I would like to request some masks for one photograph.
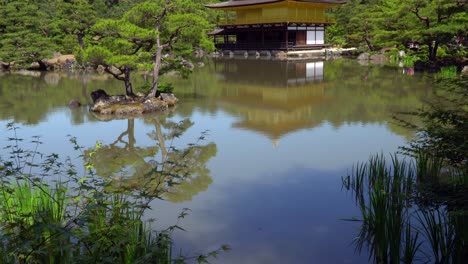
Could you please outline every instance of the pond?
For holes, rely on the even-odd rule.
[[[211,263],[363,263],[369,261],[366,251],[357,254],[353,242],[358,232],[359,224],[342,220],[361,216],[350,194],[342,190],[342,176],[346,176],[357,161],[367,161],[370,155],[393,153],[413,136],[412,132],[397,125],[393,118],[399,112],[415,110],[432,96],[431,78],[425,75],[404,75],[400,69],[371,65],[361,65],[354,61],[343,59],[328,61],[289,61],[234,59],[220,59],[204,61],[187,80],[166,76],[166,82],[172,82],[180,103],[168,116],[157,114],[131,119],[106,120],[87,111],[91,91],[101,88],[111,93],[124,93],[123,85],[105,75],[73,73],[36,73],[0,74],[0,128],[3,148],[8,132],[6,123],[15,122],[20,128],[18,132],[24,139],[39,135],[42,142],[40,149],[42,153],[56,153],[76,159],[77,154],[68,140],[68,135],[75,136],[86,150],[101,141],[103,147],[101,153],[96,159],[98,174],[109,176],[125,168],[128,172],[137,174],[138,168],[157,152],[155,139],[166,136],[166,145],[183,149],[191,142],[202,146],[190,169],[197,173],[190,181],[174,188],[163,200],[154,202],[147,217],[157,219],[155,226],[162,227],[174,224],[183,208],[190,208],[191,212],[180,224],[187,232],[176,232],[174,237],[176,252],[179,248],[186,254],[209,251],[227,243],[232,249]],[[181,121],[184,127],[176,138],[158,134],[169,131],[174,124]],[[67,107],[68,102],[75,97],[85,105],[73,110]],[[137,87],[145,82],[144,77],[136,77]],[[138,186],[138,177],[133,184]]]

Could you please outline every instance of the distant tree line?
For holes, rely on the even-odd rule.
[[[467,38],[468,26],[468,1],[464,0],[348,0],[346,4],[337,9],[331,10],[330,14],[336,19],[336,24],[328,28],[328,33],[329,42],[346,46],[352,46],[375,51],[385,47],[401,47],[413,43],[423,46],[428,60],[435,60],[438,55],[443,55],[443,48],[451,47],[456,50],[460,41]],[[466,48],[463,55],[466,55]]]
[[[217,13],[204,7],[203,5],[216,0],[0,0],[0,65],[4,68],[29,68],[33,62],[45,70],[44,58],[51,58],[55,52],[75,55],[77,63],[83,65],[87,64],[102,65],[107,72],[126,83],[126,93],[131,95],[130,72],[136,69],[152,69],[155,77],[164,71],[164,62],[170,62],[170,58],[163,58],[164,54],[188,55],[196,48],[213,49],[213,44],[205,34],[216,26]],[[373,51],[388,47],[402,48],[414,43],[421,47],[419,53],[424,55],[422,59],[433,61],[442,56],[467,57],[466,41],[468,29],[467,0],[349,0],[346,4],[330,11],[329,15],[334,17],[337,23],[327,28],[328,43],[356,47]],[[151,86],[150,96],[155,94],[158,80],[156,77]]]
[[[119,25],[119,32],[111,37],[121,38],[120,45],[129,40],[124,33],[132,30],[127,23],[129,19],[123,15],[137,6],[146,2],[163,7],[165,1],[171,5],[170,13],[188,12],[186,19],[197,19],[196,30],[186,34],[182,41],[174,45],[174,50],[182,50],[186,53],[191,52],[194,47],[211,48],[212,44],[207,40],[206,32],[214,27],[213,17],[203,6],[208,0],[183,1],[113,0],[0,0],[0,60],[4,68],[28,68],[34,61],[43,66],[42,59],[51,58],[56,51],[65,54],[75,54],[78,60],[82,60],[85,49],[98,43],[103,33],[103,25],[109,26],[110,21],[115,20]],[[151,51],[154,46],[146,42],[141,48]],[[117,53],[119,48],[129,48],[120,46],[116,43],[114,48]],[[140,47],[138,43],[134,43],[134,48]],[[180,10],[183,5],[187,6],[185,10]],[[137,25],[144,28],[150,25]],[[134,24],[138,21],[129,21]],[[142,32],[131,32],[137,34]],[[134,20],[139,19],[134,16]]]

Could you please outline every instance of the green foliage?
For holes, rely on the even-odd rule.
[[[427,61],[428,60],[427,55],[429,51],[429,49],[427,45],[425,45],[416,50],[410,50],[407,52],[407,56],[417,57],[421,60],[423,61]]]
[[[184,230],[177,223],[160,232],[152,231],[148,221],[141,220],[154,197],[143,192],[109,193],[110,180],[95,176],[95,165],[89,162],[92,156],[97,155],[102,146],[98,144],[82,156],[87,173],[80,175],[68,159],[63,161],[55,154],[45,156],[37,151],[37,146],[42,143],[35,137],[32,142],[36,145],[32,150],[24,149],[24,140],[17,137],[17,129],[12,123],[7,126],[14,135],[8,139],[9,144],[4,148],[9,151],[5,160],[0,155],[0,262],[5,263],[158,263],[164,264],[183,263],[194,257],[180,255],[173,257],[171,234],[176,230]],[[218,249],[198,257],[205,260],[230,248],[223,246]],[[69,138],[75,150],[82,150],[75,138]],[[185,208],[179,216],[179,221],[188,214]]]
[[[343,32],[343,29],[334,24],[335,25],[328,26],[326,30],[325,41],[327,43],[339,46],[345,46],[346,44],[346,39]]]
[[[159,75],[170,69],[186,73],[179,60],[171,56],[161,62],[162,51],[175,55],[190,56],[195,47],[211,48],[206,33],[211,26],[208,22],[204,7],[200,3],[186,0],[156,0],[143,2],[132,7],[120,19],[101,19],[91,29],[101,37],[85,50],[85,60],[95,65],[100,64],[105,66],[108,72],[118,79],[126,82],[127,95],[131,95],[130,71],[138,69],[143,70],[150,70],[154,68],[153,84],[156,88]],[[108,70],[113,67],[119,72]]]
[[[174,87],[172,83],[165,82],[161,82],[159,83],[158,84],[158,92],[163,93],[173,93],[174,89]],[[151,87],[151,83],[147,82],[146,83],[140,86],[139,89],[141,91],[145,93],[147,93],[150,91]]]
[[[170,83],[159,83],[158,86],[158,91],[162,93],[173,93],[174,88],[172,84]]]
[[[370,259],[377,263],[417,263],[421,260],[438,263],[455,263],[466,255],[466,246],[468,239],[463,231],[467,223],[462,224],[458,218],[468,216],[467,208],[452,201],[462,192],[460,199],[466,202],[467,196],[466,187],[458,185],[466,176],[466,171],[456,169],[447,171],[442,160],[429,158],[423,152],[414,162],[409,162],[403,158],[393,155],[390,162],[382,155],[372,156],[367,163],[358,163],[353,169],[351,174],[343,178],[343,185],[347,190],[352,192],[355,201],[361,212],[362,219],[350,219],[362,223],[360,231],[355,242],[359,253],[364,249],[369,250]],[[435,198],[444,193],[443,188],[448,188],[456,192],[440,201]]]
[[[457,67],[455,66],[449,66],[445,67],[442,67],[439,72],[435,74],[436,79],[454,79],[458,77],[457,71]]]
[[[402,58],[402,62],[405,68],[406,67],[414,67],[414,63],[419,60],[420,60],[420,58],[416,56],[406,56]]]
[[[418,130],[418,139],[410,143],[409,147],[402,148],[410,154],[423,152],[429,153],[435,157],[446,160],[451,166],[462,167],[466,166],[468,154],[468,143],[466,132],[468,128],[468,78],[454,79],[442,79],[439,83],[440,90],[438,91],[436,99],[429,103],[426,107],[421,109],[417,112],[408,113],[410,116],[415,115],[422,119],[424,126],[418,126],[402,120],[403,124],[407,126],[411,126]],[[448,71],[447,75],[453,75],[453,68]]]
[[[145,192],[147,196],[160,198],[164,197],[172,201],[180,202],[191,200],[193,196],[207,189],[212,182],[210,171],[205,165],[217,152],[216,144],[212,143],[204,145],[198,144],[189,144],[186,148],[179,149],[172,145],[175,139],[183,135],[193,124],[190,120],[186,119],[178,123],[170,121],[165,116],[159,117],[149,117],[146,122],[154,125],[155,130],[147,135],[155,141],[155,145],[144,148],[136,146],[136,140],[134,136],[134,125],[133,120],[129,120],[127,129],[111,144],[102,146],[96,150],[92,149],[85,152],[89,156],[97,175],[109,179],[109,188],[115,190]],[[205,134],[199,138],[199,142],[204,139]]]
[[[88,34],[91,27],[97,20],[97,15],[96,11],[90,1],[86,0],[72,0],[70,1],[60,1],[58,9],[57,19],[55,19],[55,22],[60,29],[68,36],[73,36],[75,39],[75,44],[77,43],[81,48],[85,48],[85,42],[84,37]],[[62,45],[63,49],[67,47],[64,42]]]
[[[418,129],[418,138],[409,143],[403,150],[415,158],[410,163],[395,155],[391,157],[391,164],[387,165],[387,159],[382,155],[373,156],[367,163],[359,163],[347,177],[343,178],[343,186],[352,192],[355,200],[361,211],[362,220],[351,219],[362,223],[359,235],[356,241],[357,248],[360,252],[365,248],[369,250],[371,259],[377,263],[397,263],[401,261],[412,263],[419,261],[441,263],[458,263],[467,256],[468,233],[466,228],[468,212],[466,205],[468,200],[468,182],[466,134],[467,129],[467,79],[446,79],[440,84],[444,89],[439,92],[438,100],[431,103],[429,107],[412,114],[422,118],[424,126],[418,128],[409,122],[401,121],[408,126]]]
[[[164,0],[121,0],[117,1],[99,0],[40,0],[0,0],[0,17],[4,18],[0,22],[0,60],[11,64],[18,68],[27,68],[33,62],[52,57],[54,52],[69,53],[75,51],[76,44],[84,49],[89,45],[96,45],[96,37],[103,37],[107,32],[111,37],[102,46],[113,52],[116,57],[111,60],[114,66],[131,64],[134,68],[147,68],[145,63],[151,64],[150,59],[155,43],[154,39],[156,32],[154,25],[153,14],[160,14],[164,5]],[[214,26],[213,19],[214,14],[202,5],[207,1],[170,0],[171,4],[164,28],[159,34],[165,38],[170,37],[182,24],[186,25],[178,34],[178,40],[173,43],[170,52],[182,55],[190,55],[194,47],[200,47],[211,51],[215,47],[205,33]],[[149,52],[149,56],[135,52],[139,46],[137,42],[143,45],[141,52]],[[152,42],[144,36],[151,33]],[[131,58],[118,56],[136,55]],[[146,62],[140,65],[141,61]]]
[[[36,62],[44,58],[50,57],[57,48],[56,42],[53,37],[57,32],[57,28],[55,28],[52,22],[54,14],[47,12],[51,9],[47,9],[39,2],[30,0],[18,1],[0,0],[0,17],[3,17],[0,21],[0,60],[8,62],[15,62],[15,67],[29,67],[32,62]]]
[[[440,0],[432,1],[410,0],[389,0],[385,1],[375,0],[371,1],[357,0],[352,0],[332,12],[337,21],[336,27],[331,28],[332,38],[344,37],[346,41],[346,45],[358,47],[364,46],[371,50],[376,50],[383,47],[399,45],[405,45],[409,42],[415,42],[423,43],[428,49],[424,57],[435,60],[440,45],[448,45],[454,36],[464,35],[467,30],[468,20],[466,13],[468,4],[464,1]]]

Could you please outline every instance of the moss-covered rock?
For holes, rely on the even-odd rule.
[[[104,115],[117,115],[121,116],[134,115],[138,115],[151,112],[161,111],[165,111],[170,107],[177,105],[178,99],[173,94],[165,93],[161,93],[158,97],[150,98],[146,98],[142,96],[131,97],[123,95],[118,95],[110,96],[103,90],[92,91],[91,95],[93,100],[93,104],[90,108],[90,111]]]

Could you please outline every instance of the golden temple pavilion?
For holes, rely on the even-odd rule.
[[[344,1],[328,0],[231,0],[229,1],[207,5],[206,7],[223,11],[216,30],[210,33],[214,37],[217,50],[296,50],[319,49],[325,47],[325,27],[334,22],[326,16],[325,10],[337,7],[345,3]]]

